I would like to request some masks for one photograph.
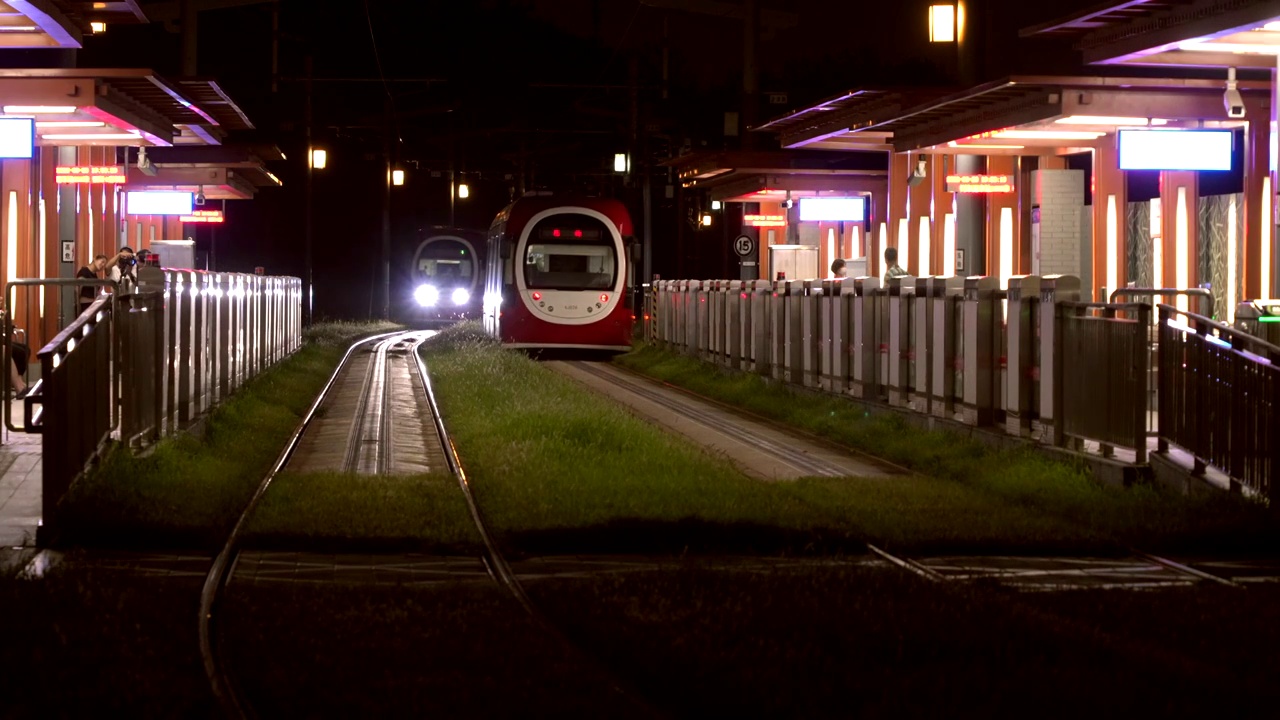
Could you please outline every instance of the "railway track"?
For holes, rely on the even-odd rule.
[[[255,717],[251,706],[237,687],[218,641],[218,604],[235,572],[241,535],[251,515],[279,472],[285,468],[307,470],[320,463],[336,461],[340,452],[340,467],[322,467],[364,474],[384,474],[403,470],[434,454],[423,446],[434,446],[440,462],[430,469],[448,469],[457,482],[485,548],[483,561],[490,578],[506,590],[538,626],[593,665],[598,662],[569,639],[534,606],[487,525],[460,460],[439,413],[427,369],[417,350],[434,332],[412,331],[375,336],[353,344],[309,409],[238,519],[207,575],[201,591],[198,628],[201,657],[211,689],[226,715],[237,718]],[[617,695],[656,716],[657,712],[603,669]],[[336,394],[338,407],[349,404],[349,412],[327,412],[319,423],[320,410]],[[319,448],[329,447],[328,452],[310,452],[300,464],[293,461],[308,442]],[[345,442],[334,447],[330,442],[345,431]],[[429,427],[421,418],[431,417]],[[425,412],[411,413],[414,407]]]

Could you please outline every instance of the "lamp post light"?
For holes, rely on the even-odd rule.
[[[391,180],[391,184],[394,186],[403,186],[405,179],[405,171],[401,169],[396,169],[392,171]]]

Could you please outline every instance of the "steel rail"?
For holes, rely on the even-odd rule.
[[[732,429],[725,428],[716,416],[710,413],[662,396],[638,382],[616,376],[582,361],[575,361],[568,364],[585,372],[623,387],[640,396],[688,418],[692,419],[738,442],[745,442],[768,451],[799,470],[818,476],[841,477],[849,475],[849,471],[835,464],[779,444],[758,433],[740,427]]]
[[[198,634],[201,657],[212,692],[226,714],[231,717],[248,718],[250,708],[236,691],[214,645],[213,628],[215,609],[218,598],[234,571],[234,564],[238,556],[238,541],[249,517],[275,477],[288,461],[297,447],[302,435],[310,424],[348,362],[358,347],[401,333],[395,332],[377,335],[357,341],[350,346],[291,436],[270,470],[264,477],[248,504],[238,517],[222,549],[215,558],[202,587],[198,617]]]
[[[672,391],[701,401],[730,413],[768,425],[781,427],[779,421],[749,410],[699,393],[663,380],[651,377],[626,367],[612,364],[608,367],[618,374],[629,376],[639,381],[655,382]],[[865,458],[870,462],[886,466],[907,475],[916,473],[911,469],[867,452],[836,443],[811,431],[798,427],[786,425],[785,432],[798,436],[840,452]]]

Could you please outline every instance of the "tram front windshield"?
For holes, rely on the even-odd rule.
[[[617,251],[611,234],[604,223],[593,217],[575,214],[560,214],[543,219],[532,230],[526,247],[524,263],[525,285],[531,289],[567,290],[610,289],[615,285],[618,267]]]
[[[442,239],[430,243],[420,251],[416,267],[419,281],[438,286],[469,286],[473,278],[473,259],[465,244],[454,240]]]

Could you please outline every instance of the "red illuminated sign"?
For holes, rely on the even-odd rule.
[[[786,215],[769,215],[745,214],[743,217],[744,225],[751,227],[786,227]]]
[[[1010,193],[1014,191],[1013,177],[1008,175],[947,175],[946,180],[947,192],[967,194],[980,193]]]
[[[57,184],[88,184],[92,183],[113,184],[122,184],[127,182],[123,168],[119,166],[55,166],[55,178]]]
[[[190,215],[185,215],[180,217],[180,221],[186,223],[224,223],[224,216],[221,210],[196,210]]]

